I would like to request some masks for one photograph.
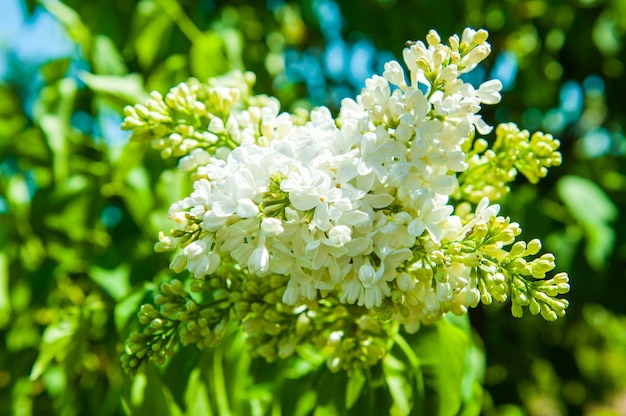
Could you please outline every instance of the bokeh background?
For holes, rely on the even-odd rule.
[[[137,307],[159,280],[167,276],[168,258],[152,252],[158,229],[165,229],[167,206],[183,192],[181,176],[149,149],[126,146],[128,134],[120,130],[122,106],[142,101],[150,90],[164,91],[191,76],[204,79],[238,68],[253,71],[257,77],[255,92],[278,96],[285,110],[325,105],[336,111],[342,98],[357,94],[366,78],[382,71],[383,62],[400,57],[405,41],[421,39],[434,27],[444,39],[468,26],[489,29],[493,53],[467,80],[473,83],[498,77],[504,88],[502,104],[483,110],[489,124],[512,121],[527,129],[547,131],[560,139],[564,162],[535,187],[520,179],[504,202],[502,212],[522,224],[524,240],[539,237],[557,257],[557,268],[571,274],[568,316],[551,324],[537,317],[511,318],[507,305],[480,307],[471,312],[471,321],[486,356],[481,407],[486,415],[626,415],[626,139],[623,131],[626,120],[626,3],[622,0],[421,0],[286,0],[240,1],[188,0],[88,0],[44,1],[0,0],[0,415],[87,415],[208,413],[201,400],[203,383],[188,380],[199,375],[193,372],[154,374],[147,390],[136,386],[122,372],[118,362],[124,339],[134,326]],[[271,405],[272,377],[267,375],[243,393],[253,414],[278,414]]]

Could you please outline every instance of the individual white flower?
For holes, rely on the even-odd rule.
[[[428,231],[431,238],[437,244],[444,235],[443,222],[449,217],[453,210],[453,207],[448,205],[440,205],[443,200],[436,198],[434,194],[420,190],[416,190],[411,197],[411,205],[418,213],[408,225],[408,233],[416,237],[421,236],[424,231]]]
[[[338,225],[331,228],[328,233],[328,238],[324,240],[324,244],[334,247],[341,247],[350,241],[352,232],[351,228],[345,225]]]
[[[267,235],[274,236],[281,234],[284,230],[282,223],[282,221],[276,218],[263,218],[261,225],[261,231]]]
[[[476,96],[480,99],[482,103],[489,104],[496,104],[500,102],[501,98],[500,92],[502,89],[502,85],[501,81],[497,79],[492,79],[494,80],[489,80],[481,84],[476,92]]]
[[[192,242],[183,249],[183,253],[189,260],[187,264],[187,269],[197,278],[201,278],[205,275],[215,273],[221,262],[220,256],[210,250],[212,240],[210,236],[207,236],[202,239],[197,240]]]
[[[202,165],[206,165],[211,162],[212,157],[207,151],[201,148],[196,148],[191,151],[190,154],[180,159],[178,165],[179,169],[186,171],[193,171],[198,167]]]
[[[399,87],[403,90],[407,88],[404,72],[400,64],[396,61],[390,61],[384,64],[384,68],[383,77],[389,82]]]

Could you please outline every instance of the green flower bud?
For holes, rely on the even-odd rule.
[[[530,301],[529,305],[529,309],[533,315],[537,315],[540,311],[540,306],[538,302],[533,298],[531,298]]]

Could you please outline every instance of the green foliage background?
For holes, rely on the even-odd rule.
[[[525,128],[546,130],[561,140],[564,163],[536,187],[520,180],[501,211],[522,224],[525,239],[539,237],[571,278],[570,307],[566,318],[550,324],[536,317],[511,318],[506,306],[478,308],[470,313],[471,330],[465,322],[447,322],[424,331],[423,338],[411,345],[427,377],[425,414],[455,414],[447,399],[462,401],[464,414],[512,415],[626,415],[626,242],[625,238],[626,172],[624,125],[626,3],[620,0],[441,0],[436,2],[391,0],[238,1],[180,0],[24,2],[14,1],[0,4],[0,10],[15,2],[24,9],[25,31],[45,17],[59,23],[69,46],[50,58],[29,61],[20,50],[20,36],[4,36],[0,45],[5,69],[0,87],[0,414],[114,415],[119,414],[336,414],[349,403],[358,414],[384,414],[392,404],[397,411],[407,408],[402,391],[408,376],[402,362],[380,374],[370,373],[348,380],[300,359],[269,365],[246,356],[244,339],[234,333],[224,347],[202,352],[192,348],[182,350],[165,370],[152,367],[132,381],[118,364],[124,338],[136,325],[135,312],[159,282],[169,278],[168,258],[152,251],[158,230],[167,228],[167,207],[189,189],[182,175],[148,149],[127,144],[118,128],[122,106],[142,101],[150,90],[164,91],[191,76],[203,79],[240,68],[257,74],[256,92],[278,96],[285,110],[324,104],[336,110],[340,97],[357,93],[364,72],[379,71],[383,61],[400,54],[406,40],[421,39],[433,27],[445,38],[467,26],[488,28],[493,52],[483,72],[491,77],[504,57],[515,64],[500,66],[512,80],[496,110],[486,108],[489,123],[513,120]],[[444,337],[451,351],[463,347],[467,361],[443,365],[428,360],[435,337]],[[346,57],[339,68],[323,66],[334,46]],[[43,52],[54,39],[43,35],[37,40]]]

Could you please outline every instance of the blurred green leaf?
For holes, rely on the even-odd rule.
[[[78,321],[79,317],[78,313],[66,313],[63,319],[56,323],[49,325],[44,331],[37,358],[32,368],[30,376],[31,380],[35,380],[41,376],[48,366],[54,360],[63,361],[70,350],[70,346],[78,328]]]
[[[218,30],[218,32],[223,42],[224,49],[229,65],[229,69],[245,69],[243,61],[243,55],[245,44],[245,40],[240,30],[235,29],[234,27],[225,27]]]
[[[15,137],[16,134],[25,127],[27,121],[21,109],[21,104],[19,99],[13,90],[7,86],[0,83],[0,151],[7,147],[12,143],[10,139]]]
[[[40,68],[40,72],[43,78],[47,84],[51,84],[58,81],[66,76],[71,60],[69,57],[65,58],[54,60],[45,64]]]
[[[13,175],[8,179],[7,190],[7,196],[9,204],[12,206],[18,207],[28,205],[30,202],[30,193],[26,181],[24,177],[20,175]]]
[[[143,85],[143,79],[141,75],[135,73],[122,76],[108,75],[97,75],[82,71],[79,76],[91,90],[103,97],[111,101],[112,107],[121,109],[123,106],[145,101],[148,97]]]
[[[341,410],[345,408],[345,388],[347,381],[347,376],[345,372],[331,373],[329,369],[322,366],[315,387],[318,393],[318,400],[314,415],[337,415],[341,414]]]
[[[196,368],[189,375],[187,380],[187,387],[185,395],[186,413],[190,415],[203,415],[212,416],[213,414],[210,401],[210,396],[208,388],[201,376],[201,369]]]
[[[356,402],[361,394],[366,379],[362,369],[356,369],[349,378],[346,388],[346,409],[351,409]]]
[[[604,265],[612,251],[615,238],[615,231],[608,223],[614,221],[618,215],[618,210],[614,203],[598,185],[583,177],[570,175],[560,178],[557,184],[557,192],[572,216],[585,231],[587,241],[585,254],[590,265],[597,269]]]
[[[164,46],[164,42],[174,22],[168,14],[163,12],[153,1],[147,1],[145,0],[140,2],[137,8],[137,14],[135,18],[135,25],[139,27],[133,43],[138,62],[145,69],[149,68],[154,64],[159,51]]]
[[[120,54],[112,40],[108,37],[101,35],[96,35],[94,42],[94,49],[93,62],[94,72],[99,75],[124,76],[128,71],[128,70],[123,58]]]
[[[43,88],[38,98],[33,107],[34,116],[45,135],[53,155],[53,168],[55,181],[60,182],[68,175],[69,168],[68,164],[69,152],[68,137],[70,133],[70,121],[77,90],[76,80],[69,78],[64,78],[47,87]]]
[[[123,263],[116,268],[111,270],[101,268],[95,265],[90,268],[89,273],[90,278],[99,285],[117,302],[118,302],[129,293],[130,289],[129,278],[130,267],[125,263]]]
[[[121,191],[121,195],[124,199],[126,205],[134,220],[139,224],[149,225],[150,214],[154,205],[154,196],[152,192],[148,173],[145,168],[138,167],[129,172],[126,186]]]
[[[65,392],[66,388],[66,374],[60,366],[51,365],[43,374],[43,378],[46,389],[49,394],[54,397],[58,397],[62,396]]]
[[[226,54],[224,41],[215,31],[207,31],[200,37],[194,40],[190,53],[190,62],[191,74],[201,80],[205,80],[211,77],[220,75],[226,72],[229,68],[229,63]]]
[[[569,175],[560,178],[557,187],[559,195],[573,216],[580,222],[596,223],[609,222],[615,220],[618,214],[618,210],[614,203],[598,185],[583,177]]]
[[[128,324],[130,319],[135,317],[136,313],[149,289],[144,285],[139,288],[137,288],[125,297],[121,299],[118,299],[114,309],[114,319],[116,328],[120,333]]]
[[[606,9],[596,20],[594,24],[592,33],[595,46],[605,55],[610,56],[616,55],[621,49],[619,29],[618,28],[618,19],[614,12]]]

